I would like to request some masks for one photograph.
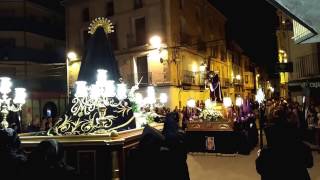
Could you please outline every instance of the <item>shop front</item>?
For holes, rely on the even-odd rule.
[[[320,89],[320,78],[315,78],[311,79],[299,80],[294,81],[290,81],[288,84],[289,90],[289,94],[292,100],[300,103],[300,104],[304,103],[304,102],[308,104],[311,103],[318,105],[320,104],[320,95],[319,97]]]

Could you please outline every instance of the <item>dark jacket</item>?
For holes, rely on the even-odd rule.
[[[297,133],[296,129],[290,128],[276,127],[271,130],[270,135],[270,140],[269,147],[264,149],[260,152],[260,156],[256,160],[256,168],[257,172],[261,175],[261,180],[280,180],[284,179],[305,180],[310,180],[307,168],[311,168],[313,165],[313,160],[312,153],[310,147],[303,143],[300,139]]]
[[[1,129],[0,132],[0,166],[1,172],[2,172],[6,175],[7,175],[12,179],[21,179],[23,170],[25,167],[26,161],[26,157],[24,153],[20,150],[20,141],[19,137],[16,132],[12,129],[10,128],[6,128],[8,129]]]
[[[48,180],[54,180],[64,178],[62,179],[75,180],[79,180],[79,177],[74,168],[65,164],[63,161],[64,156],[64,152],[63,148],[61,144],[54,140],[44,140],[33,150],[29,157],[27,164],[28,168],[26,170],[26,179],[41,180],[45,179]]]
[[[164,128],[162,133],[158,130],[151,127],[147,125],[144,130],[137,148],[130,150],[128,155],[127,168],[127,178],[130,180],[176,180],[189,180],[189,176],[188,169],[186,161],[187,157],[187,153],[184,140],[184,135],[179,131],[178,126],[178,119],[177,113],[169,113],[166,117]]]

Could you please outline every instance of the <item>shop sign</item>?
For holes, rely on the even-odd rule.
[[[290,82],[287,84],[291,87],[297,86],[305,89],[308,88],[320,88],[320,81],[307,81],[305,82]]]
[[[320,88],[320,82],[310,82],[309,85],[310,88]]]
[[[320,82],[318,81],[316,82],[305,82],[301,83],[301,87],[304,88],[309,88],[307,87],[312,88],[320,88]]]

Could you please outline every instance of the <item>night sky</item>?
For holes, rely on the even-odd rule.
[[[209,0],[216,8],[226,16],[227,20],[227,38],[230,40],[235,40],[241,47],[245,51],[244,53],[250,57],[252,61],[263,67],[266,67],[267,72],[271,75],[275,75],[274,68],[275,64],[277,60],[277,44],[276,35],[277,21],[276,9],[265,0]]]

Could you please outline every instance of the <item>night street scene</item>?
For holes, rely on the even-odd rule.
[[[259,180],[320,180],[320,2],[315,0],[97,0],[0,0],[0,167],[3,179],[16,180],[28,179],[37,180]]]

